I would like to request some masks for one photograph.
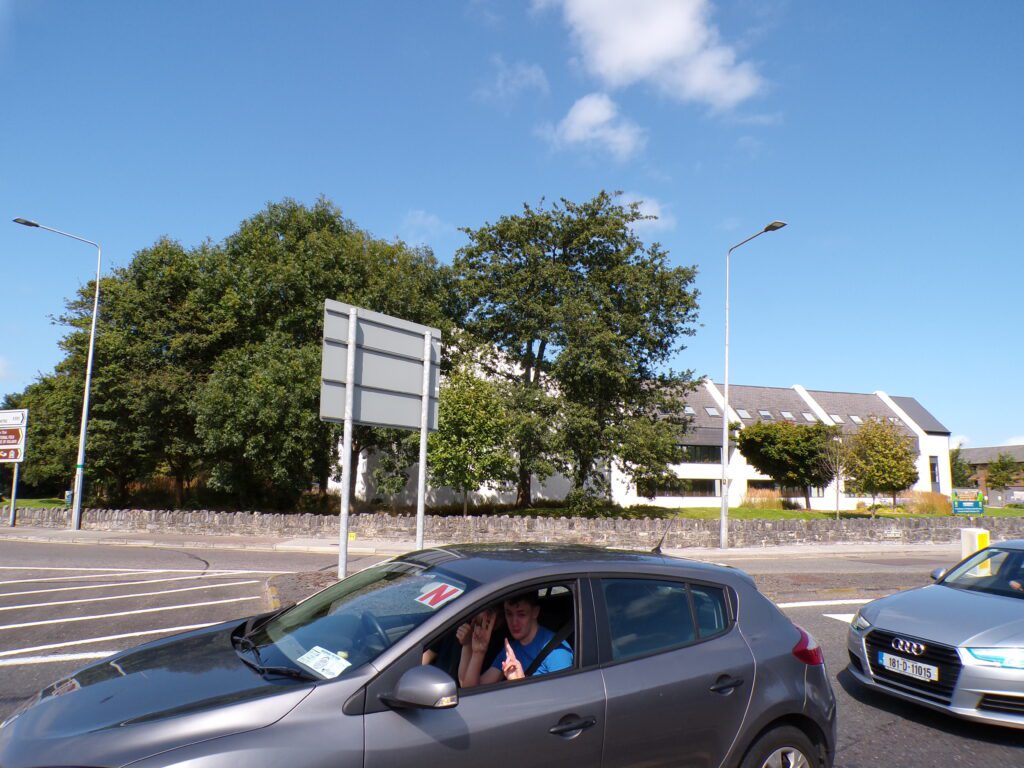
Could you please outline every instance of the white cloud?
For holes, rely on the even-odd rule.
[[[403,241],[412,245],[419,245],[428,244],[453,229],[436,215],[421,209],[413,209],[406,213],[400,226],[399,235]]]
[[[619,160],[625,160],[637,153],[645,144],[645,136],[643,130],[633,122],[619,115],[617,106],[606,93],[591,93],[577,100],[557,126],[544,128],[541,132],[555,147],[580,146],[606,150]]]
[[[543,68],[539,65],[519,61],[509,64],[499,55],[494,55],[491,60],[492,64],[496,71],[493,80],[476,91],[477,97],[485,101],[501,104],[505,104],[528,91],[536,91],[545,95],[549,92],[549,84]]]
[[[1001,444],[1005,446],[1018,445],[1024,445],[1024,435],[1023,435],[1009,437]]]
[[[668,96],[683,101],[707,104],[717,110],[728,110],[755,95],[763,88],[764,82],[753,64],[738,60],[734,48],[722,42],[717,28],[711,21],[711,0],[541,0],[532,4],[535,11],[561,5],[564,18],[579,49],[584,67],[612,90],[643,82],[651,83]]]
[[[633,192],[626,192],[621,195],[620,200],[623,204],[638,202],[640,211],[644,216],[653,216],[657,218],[637,222],[632,226],[636,230],[652,232],[672,230],[676,227],[677,221],[674,215],[669,211],[667,206],[653,197]]]

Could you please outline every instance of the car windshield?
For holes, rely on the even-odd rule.
[[[991,547],[980,551],[955,568],[942,579],[941,584],[955,588],[1020,598],[1024,598],[1024,551]]]
[[[437,567],[428,567],[418,563],[397,560],[377,565],[356,574],[316,594],[252,632],[249,637],[263,663],[267,665],[287,664],[325,679],[337,678],[372,660],[443,607],[480,585],[463,577],[457,577]]]

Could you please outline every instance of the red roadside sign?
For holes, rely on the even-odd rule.
[[[23,430],[20,428],[0,428],[0,447],[19,446],[23,443]]]
[[[24,458],[28,416],[28,409],[0,410],[0,463],[22,462]]]
[[[22,448],[0,448],[0,461],[15,462],[21,461],[22,457]]]

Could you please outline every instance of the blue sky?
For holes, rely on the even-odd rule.
[[[56,235],[3,223],[19,215],[102,242],[106,266],[122,264],[164,234],[190,245],[222,238],[270,200],[327,196],[358,224],[379,236],[429,244],[444,261],[463,243],[458,226],[477,226],[543,197],[582,200],[602,189],[621,190],[662,216],[641,233],[667,247],[675,264],[698,265],[702,325],[675,365],[721,379],[725,250],[777,218],[790,226],[759,238],[733,254],[731,380],[738,383],[913,395],[969,446],[1024,442],[1021,300],[1024,274],[1017,238],[1024,203],[1022,3],[886,2],[818,3],[783,0],[585,0],[402,2],[69,2],[0,0],[0,258],[0,392],[17,391],[57,363],[59,330],[48,320],[94,269],[94,251]]]

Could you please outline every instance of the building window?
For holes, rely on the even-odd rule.
[[[859,425],[864,423],[860,416],[853,415],[850,415],[849,417],[852,422]]]
[[[638,495],[648,498],[665,497],[713,497],[718,495],[718,481],[709,479],[680,479],[657,485],[647,482],[638,483]]]
[[[930,482],[933,484],[939,484],[939,473],[938,456],[929,456],[930,478]]]
[[[902,423],[901,420],[897,417],[891,416],[887,418],[889,419],[888,420],[891,424],[899,426],[903,424]]]
[[[808,412],[803,412],[802,415],[807,422],[816,422],[816,417],[812,413]]]
[[[760,417],[765,420],[773,420],[774,418],[769,410],[759,410],[758,412]]]
[[[684,445],[679,446],[682,450],[683,457],[681,463],[705,463],[716,464],[721,463],[721,447],[712,445]]]
[[[716,417],[720,415],[717,408],[708,406],[704,408],[708,416]]]
[[[685,415],[695,415],[695,411],[693,407],[688,405],[686,405],[683,410]]]
[[[781,486],[771,480],[747,480],[747,490],[766,490],[778,492],[781,497],[786,498],[804,498],[804,489],[800,487]],[[824,489],[811,487],[809,495],[813,498],[820,498],[824,496]]]
[[[749,419],[751,418],[750,414],[747,410],[743,409],[737,409],[737,413],[741,419]]]
[[[839,415],[835,414],[831,414],[829,415],[831,419],[831,420],[837,424],[842,424],[845,422],[844,421]]]
[[[792,421],[795,421],[795,418],[791,412],[785,411],[779,411],[784,419]]]

